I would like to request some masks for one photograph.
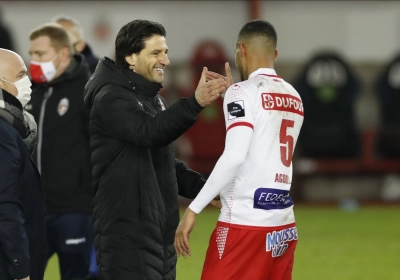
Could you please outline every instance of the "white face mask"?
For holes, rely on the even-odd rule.
[[[31,97],[31,91],[32,93],[31,86],[31,81],[30,81],[28,76],[25,76],[25,77],[13,83],[2,78],[0,78],[1,79],[5,81],[14,85],[15,85],[16,88],[18,93],[16,97],[19,100],[23,107],[30,101]]]

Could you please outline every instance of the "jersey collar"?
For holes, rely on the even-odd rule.
[[[275,70],[271,68],[260,68],[250,74],[249,77],[249,79],[254,77],[258,75],[263,75],[277,78],[281,78],[281,77],[277,75]]]

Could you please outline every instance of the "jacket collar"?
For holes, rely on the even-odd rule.
[[[122,69],[122,70],[127,77],[128,77],[130,85],[132,86],[132,89],[140,93],[150,97],[153,97],[158,94],[159,90],[163,87],[160,83],[151,82],[149,81],[141,75],[134,72],[129,69]]]

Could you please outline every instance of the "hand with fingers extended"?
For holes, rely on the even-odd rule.
[[[181,255],[185,258],[186,258],[191,255],[190,244],[189,245],[190,234],[194,228],[197,214],[188,208],[187,208],[183,217],[176,231],[174,244],[176,252],[178,257]]]
[[[221,74],[210,71],[207,71],[206,76],[206,80],[207,82],[212,81],[216,79],[224,79],[226,89],[227,89],[233,84],[233,80],[230,67],[228,62],[226,62],[225,65],[225,72],[226,76],[221,75]]]
[[[207,82],[206,76],[208,71],[206,67],[204,67],[203,70],[198,86],[195,92],[195,97],[198,103],[203,107],[205,107],[209,105],[214,101],[223,93],[226,91],[226,83],[224,79],[222,78],[218,78],[214,79],[211,81]]]

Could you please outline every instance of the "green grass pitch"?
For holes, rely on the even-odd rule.
[[[295,262],[293,274],[293,280],[400,280],[400,207],[362,207],[357,211],[350,212],[341,210],[337,208],[328,208],[295,206],[295,212],[299,236],[299,240],[295,255]],[[177,280],[199,280],[205,255],[211,233],[215,226],[218,215],[218,210],[207,209],[198,216],[195,229],[191,236],[192,256],[187,259],[179,257],[177,268]],[[54,256],[50,261],[45,276],[45,280],[59,280],[57,260]]]

